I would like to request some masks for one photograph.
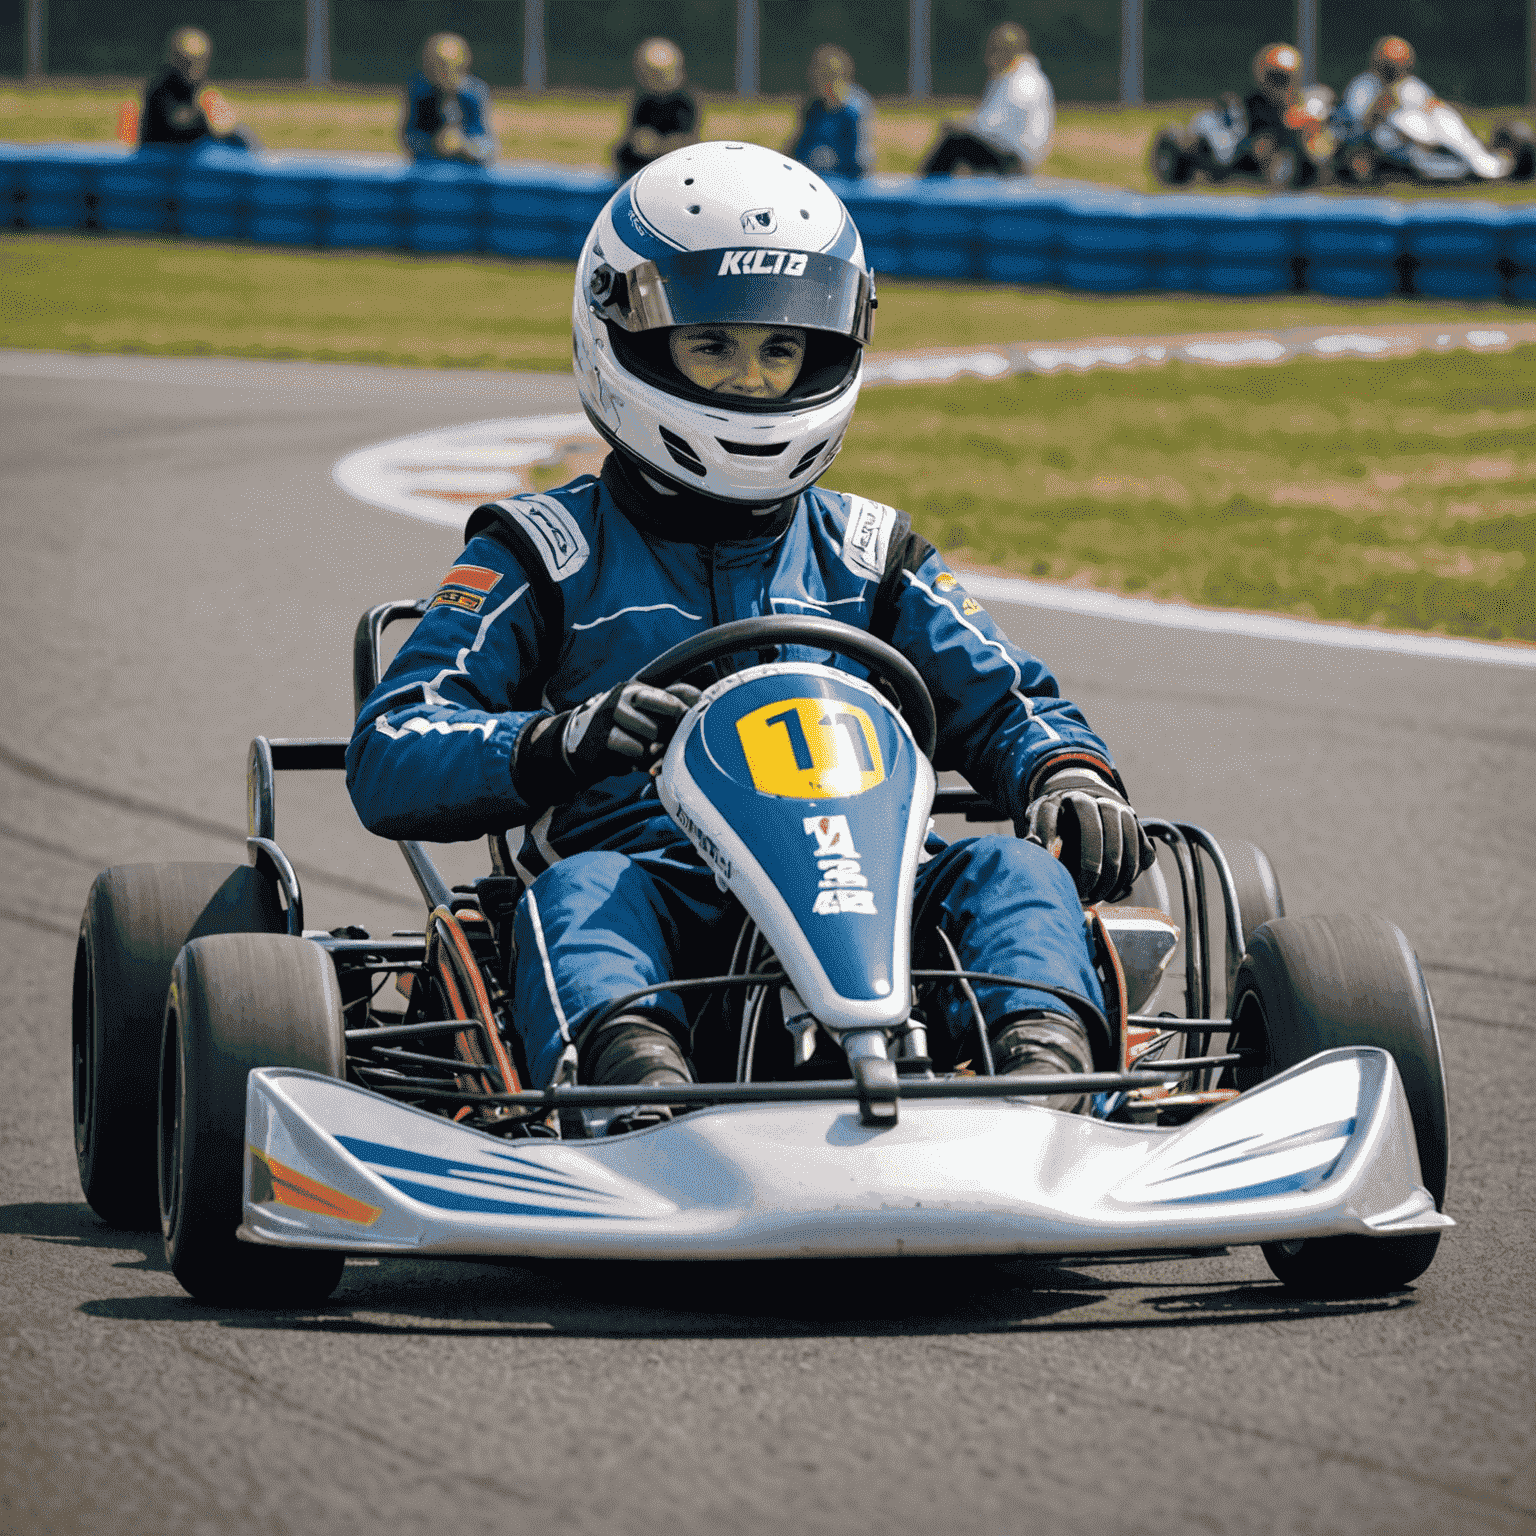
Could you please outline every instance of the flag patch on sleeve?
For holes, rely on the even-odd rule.
[[[489,594],[502,579],[502,573],[489,568],[470,565],[456,565],[446,575],[428,607],[450,606],[469,612],[479,612]]]

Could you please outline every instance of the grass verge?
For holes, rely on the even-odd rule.
[[[563,370],[570,366],[569,312],[573,271],[569,266],[384,254],[365,255],[42,234],[4,234],[0,244],[0,346],[36,349],[309,359],[423,366]],[[881,284],[875,343],[880,351],[1021,341],[1403,322],[1466,324],[1491,313],[1488,307],[1403,302],[1356,305],[1309,296],[1254,299],[1082,295],[986,286],[944,286],[889,280]]]
[[[1122,592],[1315,618],[1500,639],[1536,640],[1536,347],[1495,356],[1439,355],[1386,363],[1297,361],[1277,367],[1216,372],[1181,364],[1144,372],[1042,377],[870,392],[828,481],[909,509],[917,527],[958,563]]]
[[[226,89],[244,121],[269,148],[338,151],[399,151],[400,94],[382,89],[350,88],[328,91],[234,85]],[[628,98],[619,94],[559,92],[532,96],[512,90],[494,92],[494,123],[505,159],[606,166],[624,126]],[[1204,103],[1178,102],[1145,107],[1065,106],[1059,109],[1054,143],[1043,173],[1146,192],[1157,190],[1148,169],[1148,149],[1155,131],[1168,122],[1184,122]],[[114,137],[119,104],[140,94],[138,87],[119,85],[4,86],[0,92],[0,137],[25,142],[108,140]],[[944,121],[972,111],[975,100],[955,98],[919,103],[896,98],[880,101],[874,134],[877,171],[915,172]],[[785,97],[752,101],[706,94],[702,99],[704,132],[710,138],[737,138],[778,147],[792,137],[799,103]],[[1476,197],[1528,202],[1536,193],[1528,184],[1476,188]],[[1473,111],[1467,119],[1485,139],[1495,121],[1511,112]],[[1466,190],[1392,187],[1390,195],[1466,196]],[[1222,193],[1253,193],[1252,186],[1237,186]]]

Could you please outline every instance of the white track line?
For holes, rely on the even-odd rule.
[[[1112,340],[870,357],[865,376],[868,384],[937,383],[964,377],[1000,379],[1023,373],[1120,369],[1179,360],[1209,366],[1269,364],[1307,355],[1325,361],[1349,356],[1402,357],[1425,351],[1500,351],[1536,342],[1536,325],[1487,323],[1471,326],[1422,325]],[[445,526],[461,526],[476,499],[511,494],[531,488],[525,471],[535,464],[550,463],[574,448],[600,445],[585,417],[561,414],[477,422],[371,445],[343,457],[332,470],[339,488],[365,503]],[[1536,646],[1330,624],[1244,611],[1206,609],[1022,579],[969,573],[965,586],[980,599],[1164,628],[1536,670]]]

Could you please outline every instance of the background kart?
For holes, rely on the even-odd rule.
[[[1341,139],[1335,158],[1335,171],[1340,180],[1365,187],[1393,177],[1425,184],[1530,180],[1536,173],[1536,138],[1529,124],[1516,118],[1496,125],[1488,147],[1479,140],[1453,105],[1431,96],[1424,101],[1401,104],[1370,132]]]
[[[1310,186],[1332,176],[1335,142],[1328,125],[1334,109],[1334,93],[1326,86],[1310,86],[1286,112],[1284,134],[1262,153],[1259,140],[1270,135],[1253,131],[1243,99],[1230,92],[1182,126],[1167,126],[1154,135],[1149,164],[1155,180],[1166,186],[1185,185],[1202,174],[1215,184],[1236,177],[1280,190]]]
[[[911,664],[875,639],[825,620],[761,619],[723,627],[668,652],[641,675],[662,683],[732,655],[801,646],[855,660],[880,686],[811,661],[765,662],[712,683],[669,747],[660,782],[661,799],[745,910],[728,971],[674,984],[704,1011],[698,1084],[675,1088],[523,1087],[504,980],[517,883],[503,837],[490,839],[492,874],[449,890],[419,844],[401,845],[429,911],[424,932],[376,938],[357,929],[306,932],[298,878],[274,837],[274,770],[342,767],[343,740],[255,741],[249,761],[249,866],[129,866],[105,871],[91,888],[77,953],[73,1028],[76,1143],[83,1189],[96,1212],[117,1226],[161,1225],[176,1278],[201,1301],[272,1306],[315,1303],[335,1288],[346,1252],[670,1258],[1183,1251],[1256,1241],[1283,1282],[1310,1295],[1374,1294],[1406,1283],[1427,1268],[1445,1226],[1446,1103],[1434,1013],[1416,958],[1394,927],[1366,917],[1288,918],[1267,858],[1183,823],[1147,822],[1176,879],[1181,923],[1170,920],[1165,878],[1146,879],[1152,905],[1087,910],[1110,1013],[1069,998],[1097,1038],[1091,1077],[993,1078],[983,1029],[973,1035],[974,1070],[934,1071],[923,1018],[940,988],[959,988],[974,1006],[975,973],[910,968],[909,887],[931,808],[986,820],[997,814],[967,789],[934,790],[932,703]],[[374,687],[385,625],[423,612],[421,602],[371,609],[359,626],[353,681],[359,701]],[[615,1109],[637,1103],[688,1103],[692,1112],[645,1131],[601,1137]],[[1093,1114],[1072,1117],[1027,1102],[1031,1096],[1089,1090]],[[774,739],[777,767],[747,746],[753,721]],[[817,853],[830,838],[840,877],[826,880]],[[1177,984],[1183,1009],[1149,1010]],[[392,981],[405,1010],[379,1006]]]

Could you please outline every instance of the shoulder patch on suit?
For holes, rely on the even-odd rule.
[[[557,583],[567,579],[583,568],[591,554],[588,541],[572,514],[556,498],[546,495],[530,495],[492,504],[496,509],[517,523],[527,536],[542,559],[551,579]]]
[[[841,551],[843,562],[856,574],[877,582],[883,578],[890,541],[899,516],[896,510],[883,504],[855,495],[847,495],[848,518]]]

